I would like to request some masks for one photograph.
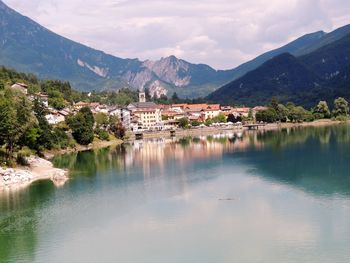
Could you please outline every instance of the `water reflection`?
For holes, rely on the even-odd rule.
[[[131,262],[130,258],[117,258],[127,255],[149,255],[148,262],[165,262],[156,258],[166,259],[170,262],[183,262],[191,253],[193,262],[232,262],[234,258],[239,262],[282,262],[285,255],[300,248],[308,251],[314,246],[326,252],[325,244],[333,248],[329,256],[337,250],[330,242],[339,242],[342,247],[346,247],[350,231],[346,222],[350,192],[349,160],[350,154],[350,127],[345,125],[318,128],[288,129],[278,131],[257,131],[171,139],[146,140],[109,148],[60,156],[53,159],[56,166],[71,169],[71,180],[59,190],[49,182],[41,182],[21,191],[0,194],[0,262],[32,262],[39,261],[68,262],[83,250],[87,262],[91,262],[95,254],[100,256],[95,261],[118,259],[122,262]],[[314,198],[320,200],[327,199],[331,210],[314,204]],[[219,198],[232,198],[232,202],[220,202]],[[182,260],[178,257],[184,250],[188,253]],[[92,243],[98,251],[94,253],[89,248]],[[345,248],[341,258],[350,254]],[[240,258],[231,251],[244,253]],[[333,198],[344,201],[333,204]],[[216,242],[215,253],[210,249]],[[134,253],[135,246],[140,253]],[[173,254],[173,260],[168,259]]]
[[[350,176],[348,176],[350,151],[350,126],[346,125],[337,126],[284,129],[280,131],[265,131],[223,134],[210,136],[190,137],[175,139],[159,139],[139,141],[117,147],[62,156],[55,158],[55,166],[69,168],[74,176],[94,176],[112,170],[126,173],[130,168],[140,169],[144,178],[159,174],[163,175],[172,173],[167,170],[170,163],[175,162],[179,170],[195,163],[201,163],[205,166],[206,161],[225,158],[240,159],[244,162],[252,165],[256,168],[252,173],[272,179],[294,185],[316,194],[331,194],[350,195]]]

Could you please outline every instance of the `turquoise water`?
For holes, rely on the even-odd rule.
[[[62,188],[55,188],[51,182],[38,182],[23,191],[0,193],[0,262],[148,262],[152,263],[267,262],[350,262],[350,126],[285,130],[278,132],[256,132],[174,140],[160,140],[139,142],[118,147],[57,157],[54,161],[57,166],[71,169],[71,179]]]

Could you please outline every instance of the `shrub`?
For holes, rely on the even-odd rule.
[[[24,166],[28,166],[28,164],[27,157],[28,157],[32,154],[31,150],[27,147],[23,147],[20,151],[18,151],[16,159],[16,162],[20,165]]]
[[[348,119],[348,117],[343,115],[340,115],[335,118],[338,122],[339,121],[346,122]]]
[[[191,124],[193,127],[197,127],[200,126],[201,123],[199,121],[195,120],[191,122]]]
[[[95,133],[98,137],[100,140],[109,141],[109,134],[106,130],[97,128],[96,130],[95,128]]]

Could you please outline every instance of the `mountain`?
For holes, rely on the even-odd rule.
[[[289,53],[297,57],[311,53],[316,50],[322,47],[332,43],[342,38],[348,34],[350,34],[350,25],[346,25],[331,32],[327,33],[320,31],[313,33],[307,34],[281,47],[271,51],[265,53],[257,57],[256,58],[241,65],[232,70],[232,80],[237,79],[247,73],[257,68],[267,61],[281,54],[285,53]]]
[[[347,91],[350,87],[350,33],[342,38],[336,41],[322,47],[304,56],[296,57],[290,54],[283,54],[273,58],[265,63],[261,66],[238,79],[226,85],[209,95],[208,99],[216,102],[225,103],[233,103],[249,105],[267,104],[273,96],[277,96],[283,102],[291,101],[308,107],[312,106],[321,99],[330,102],[337,96],[345,94],[346,98],[350,99],[350,93]]]
[[[54,33],[28,18],[11,9],[0,0],[0,64],[21,71],[33,73],[42,78],[54,78],[70,81],[74,87],[80,90],[114,90],[124,87],[128,87],[136,89],[149,88],[151,92],[160,95],[176,91],[179,95],[193,97],[205,95],[233,79],[231,71],[218,71],[206,65],[195,65],[179,59],[173,56],[156,61],[141,61],[137,59],[122,59],[91,48],[70,40]]]
[[[286,45],[274,50],[265,53],[259,56],[254,59],[243,64],[232,70],[233,76],[233,80],[237,79],[242,76],[248,72],[253,70],[257,68],[267,61],[281,54],[285,53],[289,53],[291,54],[296,53],[300,50],[306,49],[319,41],[322,37],[326,35],[326,33],[322,31],[317,32],[305,35],[291,42]]]

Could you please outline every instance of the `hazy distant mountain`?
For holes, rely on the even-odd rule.
[[[123,87],[129,87],[134,89],[149,88],[152,94],[160,95],[164,94],[171,95],[175,90],[180,96],[192,98],[200,96],[205,96],[222,86],[242,76],[248,72],[257,68],[270,59],[286,52],[296,55],[306,54],[320,47],[333,42],[339,39],[350,30],[350,27],[345,27],[326,35],[323,31],[306,35],[278,49],[266,53],[232,70],[216,70],[207,65],[190,63],[172,56],[155,61],[141,61],[137,59],[122,59],[88,47],[60,36],[43,27],[37,23],[13,10],[7,6],[0,0],[0,65],[11,67],[20,71],[34,73],[42,78],[54,78],[71,81],[73,87],[80,90],[116,90]]]
[[[137,89],[144,88],[150,88],[152,93],[165,94],[166,90],[177,91],[180,95],[193,97],[207,94],[216,88],[232,80],[231,71],[217,71],[206,65],[197,65],[172,57],[164,58],[156,62],[148,61],[143,62],[136,59],[122,59],[88,47],[60,36],[50,31],[28,18],[7,7],[4,3],[0,1],[0,64],[22,71],[35,73],[43,78],[55,78],[72,81],[73,86],[81,90],[104,90],[109,89],[114,90],[125,86]]]
[[[342,38],[318,49],[306,55],[297,58],[289,54],[282,54],[268,61],[261,66],[238,79],[224,86],[208,96],[210,100],[223,103],[233,103],[249,105],[267,104],[270,100],[272,96],[278,96],[282,102],[292,101],[310,107],[320,100],[326,100],[330,102],[337,96],[344,95],[350,100],[350,33]]]

